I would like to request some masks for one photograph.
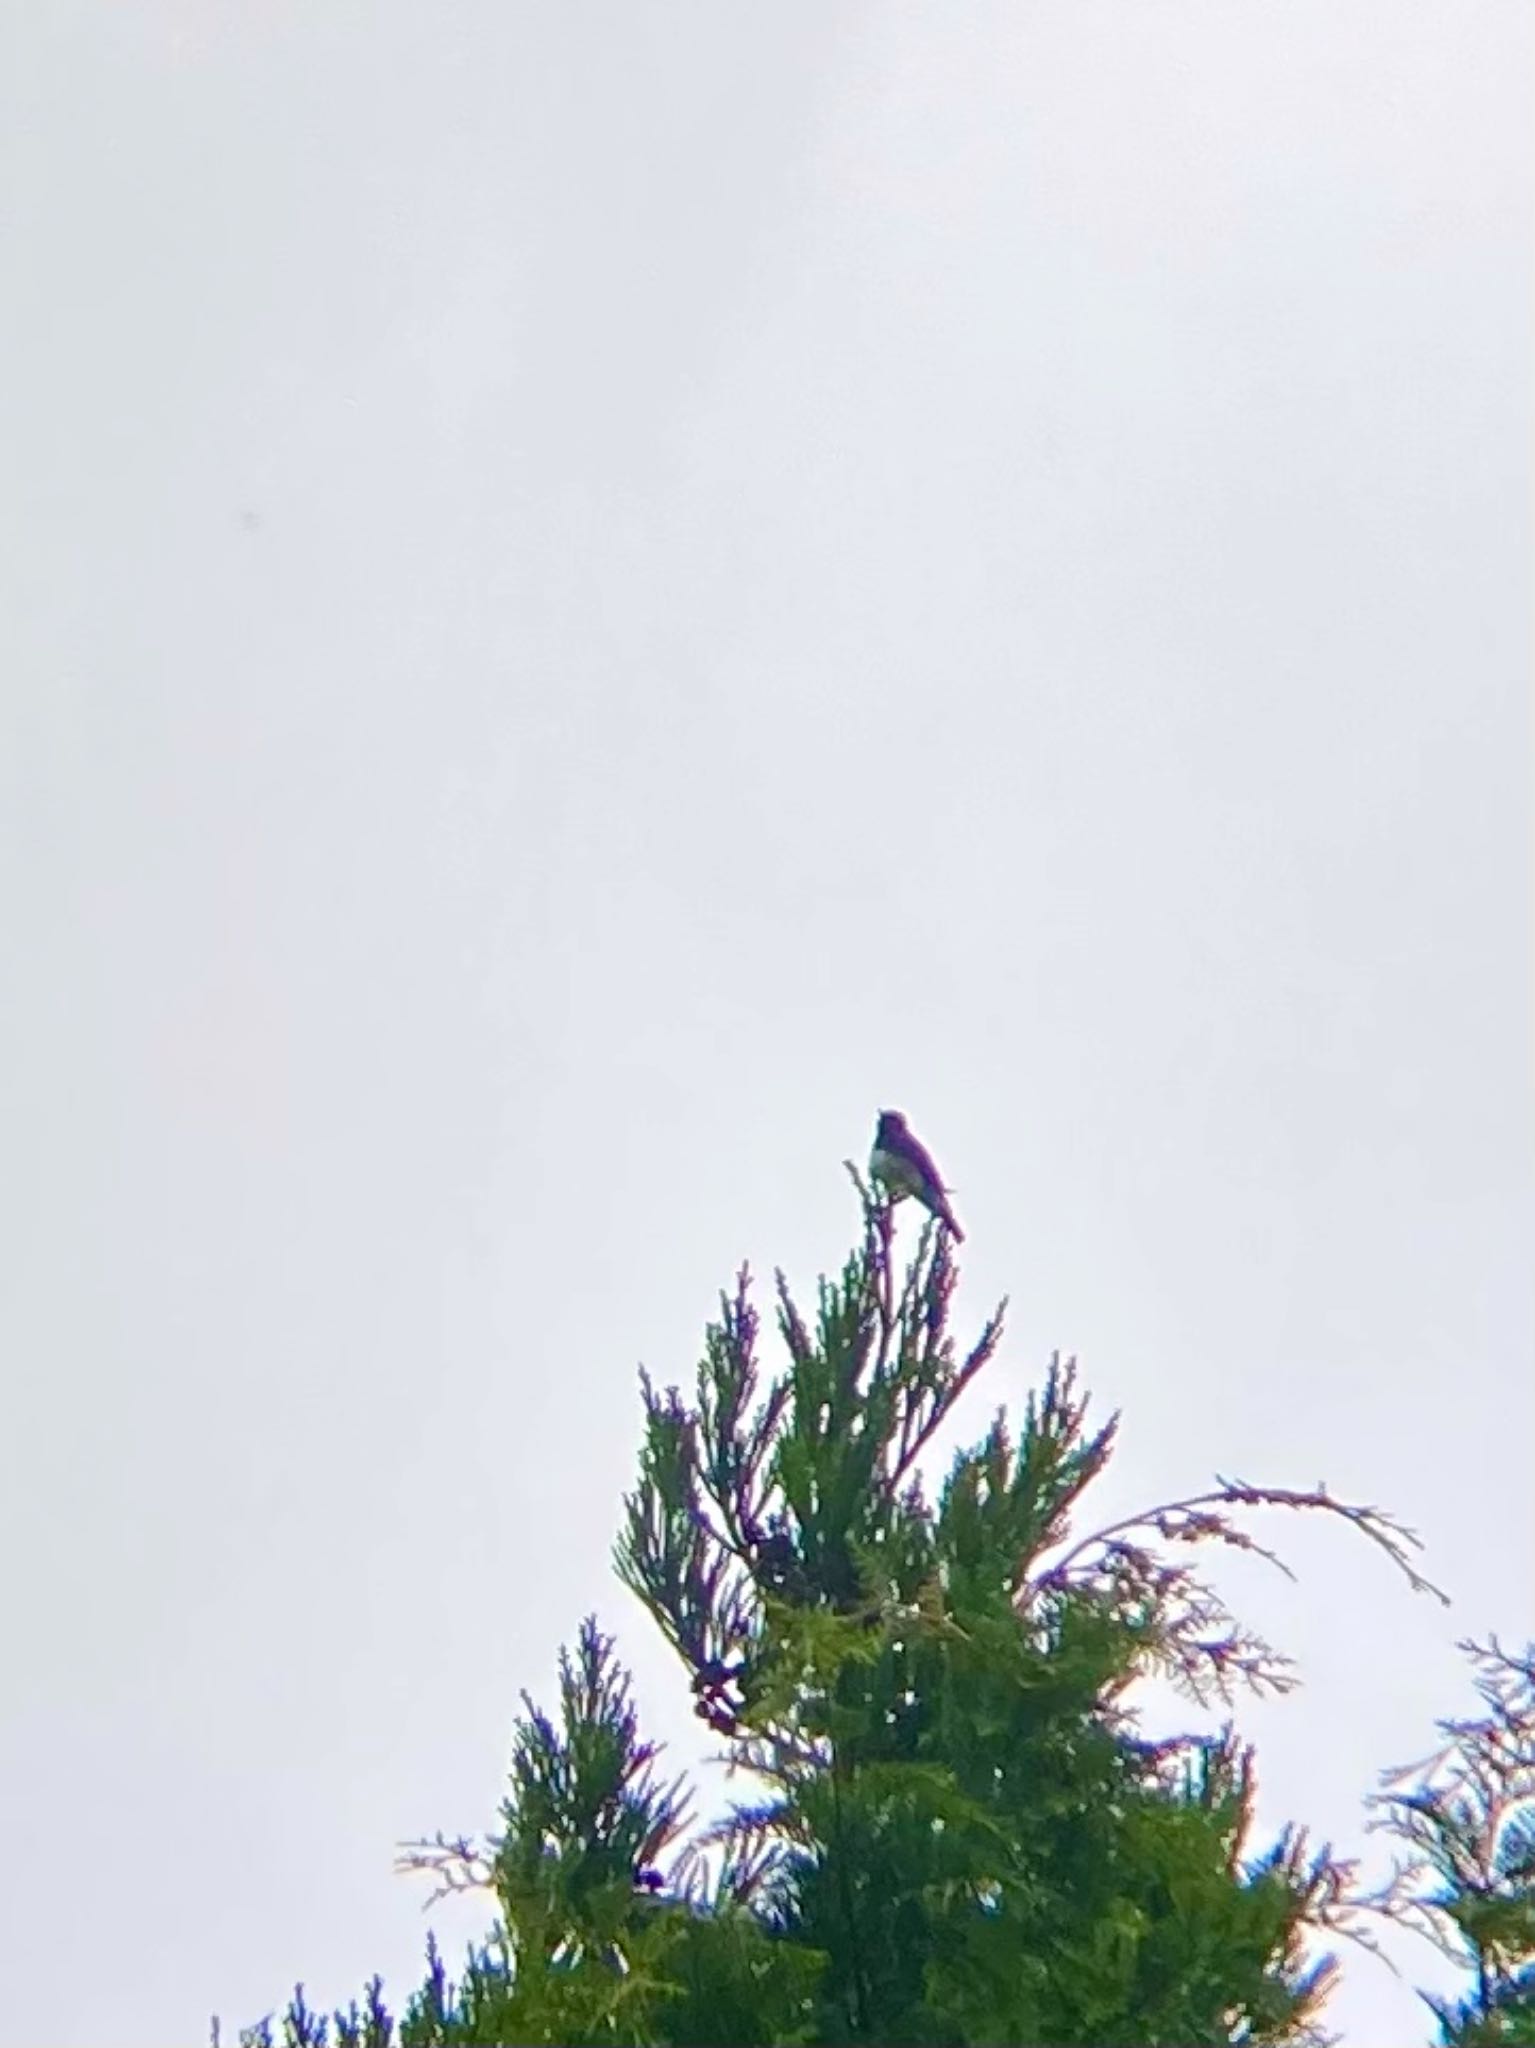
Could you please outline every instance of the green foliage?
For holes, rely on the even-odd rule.
[[[1406,1851],[1378,1905],[1389,1914],[1418,1930],[1462,1969],[1473,1987],[1460,2001],[1427,2000],[1440,2023],[1441,2040],[1455,2048],[1490,2048],[1490,2043],[1535,2048],[1535,1642],[1518,1655],[1508,1653],[1494,1640],[1486,1645],[1464,1642],[1485,1711],[1478,1719],[1441,1721],[1444,1744],[1425,1760],[1385,1773],[1377,1797],[1378,1822]]]
[[[320,2019],[296,1996],[282,2022],[284,2043],[436,2048],[459,2043],[1301,2043],[1315,2041],[1333,1964],[1312,1949],[1348,1910],[1347,1873],[1292,1829],[1262,1850],[1252,1843],[1252,1759],[1229,1732],[1145,1740],[1128,1701],[1138,1680],[1167,1675],[1197,1704],[1292,1683],[1284,1661],[1236,1623],[1196,1564],[1209,1545],[1258,1550],[1246,1522],[1273,1506],[1343,1518],[1384,1548],[1417,1587],[1409,1534],[1370,1508],[1235,1481],[1083,1534],[1074,1518],[1115,1449],[1117,1420],[1091,1430],[1072,1364],[1055,1359],[1014,1429],[1000,1413],[930,1498],[918,1465],[1002,1340],[1004,1304],[963,1352],[949,1330],[955,1276],[949,1236],[929,1226],[905,1272],[895,1272],[889,1210],[866,1199],[865,1241],[805,1318],[778,1275],[775,1319],[785,1363],[766,1377],[749,1277],[743,1270],[708,1331],[691,1400],[642,1376],[644,1440],[616,1551],[617,1570],[685,1665],[700,1715],[755,1793],[708,1829],[691,1828],[684,1785],[658,1779],[611,1643],[590,1619],[561,1663],[558,1717],[523,1699],[500,1830],[480,1845],[438,1837],[406,1854],[445,1891],[484,1890],[497,1917],[455,1981],[430,1946],[426,1979],[395,2023],[374,1983],[362,2008]],[[1504,1955],[1510,1928],[1481,1920],[1478,1953]],[[266,2021],[241,2042],[268,2048]]]
[[[680,1787],[656,1781],[653,1748],[639,1741],[626,1677],[614,1660],[612,1645],[590,1619],[582,1626],[575,1655],[561,1656],[559,1725],[527,1699],[516,1731],[503,1830],[482,1849],[441,1839],[415,1847],[409,1864],[436,1873],[442,1892],[486,1889],[498,1903],[501,1915],[486,1943],[471,1951],[460,1980],[452,1981],[430,1942],[427,1975],[394,2030],[375,1980],[364,2013],[317,2015],[306,2006],[301,1985],[282,2020],[281,2048],[390,2048],[459,2048],[459,2044],[521,2043],[790,2042],[805,2038],[819,1961],[776,1942],[733,1901],[662,1897],[656,1862],[673,1847],[686,1821]],[[275,2048],[269,2020],[241,2033],[241,2048]]]

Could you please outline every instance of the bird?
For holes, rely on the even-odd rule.
[[[964,1234],[953,1213],[944,1187],[930,1154],[908,1129],[903,1113],[892,1110],[880,1110],[870,1164],[871,1176],[885,1185],[892,1203],[910,1193],[944,1224],[958,1242],[963,1242]]]

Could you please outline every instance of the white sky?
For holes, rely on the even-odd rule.
[[[1012,1292],[1011,1344],[967,1421],[1022,1398],[1052,1347],[1076,1348],[1100,1408],[1126,1411],[1105,1514],[1231,1473],[1377,1500],[1421,1527],[1448,1616],[1341,1533],[1268,1527],[1304,1577],[1232,1579],[1241,1607],[1303,1661],[1305,1695],[1255,1714],[1266,1813],[1357,1846],[1363,1793],[1470,1699],[1451,1643],[1464,1632],[1535,1633],[1530,627],[1534,12],[1522,1],[744,7],[47,0],[0,25],[4,216],[3,1037],[6,1233],[0,1507],[8,1659],[0,1713],[6,2045],[194,2043],[278,2004],[295,1978],[334,2001],[381,1967],[397,2000],[419,1976],[423,1893],[390,1873],[397,1839],[492,1821],[519,1687],[550,1698],[556,1647],[594,1605],[637,1665],[647,1728],[693,1755],[685,1692],[607,1562],[639,1435],[635,1367],[690,1375],[702,1325],[742,1256],[809,1289],[857,1227],[841,1165],[894,1102],[939,1155],[967,1227],[963,1327]],[[1356,1956],[1333,2016],[1356,2048],[1426,2040],[1413,1992]]]

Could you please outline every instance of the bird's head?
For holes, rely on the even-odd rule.
[[[878,1141],[882,1142],[898,1133],[904,1133],[906,1127],[904,1116],[901,1112],[886,1109],[879,1112],[878,1125]]]

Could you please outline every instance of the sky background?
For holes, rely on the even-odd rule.
[[[1535,14],[1523,0],[746,7],[48,0],[0,22],[4,234],[0,1070],[5,1136],[0,1561],[8,1651],[0,1705],[4,2047],[194,2043],[279,2005],[294,1981],[343,2002],[376,1967],[402,2000],[432,1923],[457,1947],[485,1915],[422,1917],[423,1887],[391,1873],[398,1840],[493,1822],[519,1687],[549,1700],[557,1645],[595,1608],[636,1668],[646,1730],[696,1756],[686,1690],[608,1560],[639,1437],[636,1366],[686,1379],[719,1291],[743,1258],[808,1290],[857,1234],[843,1159],[865,1157],[877,1107],[900,1106],[939,1157],[966,1228],[960,1334],[1009,1292],[1011,1337],[965,1423],[1022,1400],[1057,1346],[1125,1424],[1102,1516],[1234,1474],[1382,1503],[1421,1529],[1448,1614],[1342,1529],[1265,1526],[1302,1577],[1232,1571],[1230,1594],[1303,1665],[1305,1692],[1242,1718],[1259,1745],[1263,1815],[1359,1848],[1364,1793],[1471,1700],[1454,1638],[1535,1633],[1530,607]],[[1424,2041],[1431,1957],[1407,1951],[1408,1985],[1352,1952],[1332,2017],[1354,2048]]]

